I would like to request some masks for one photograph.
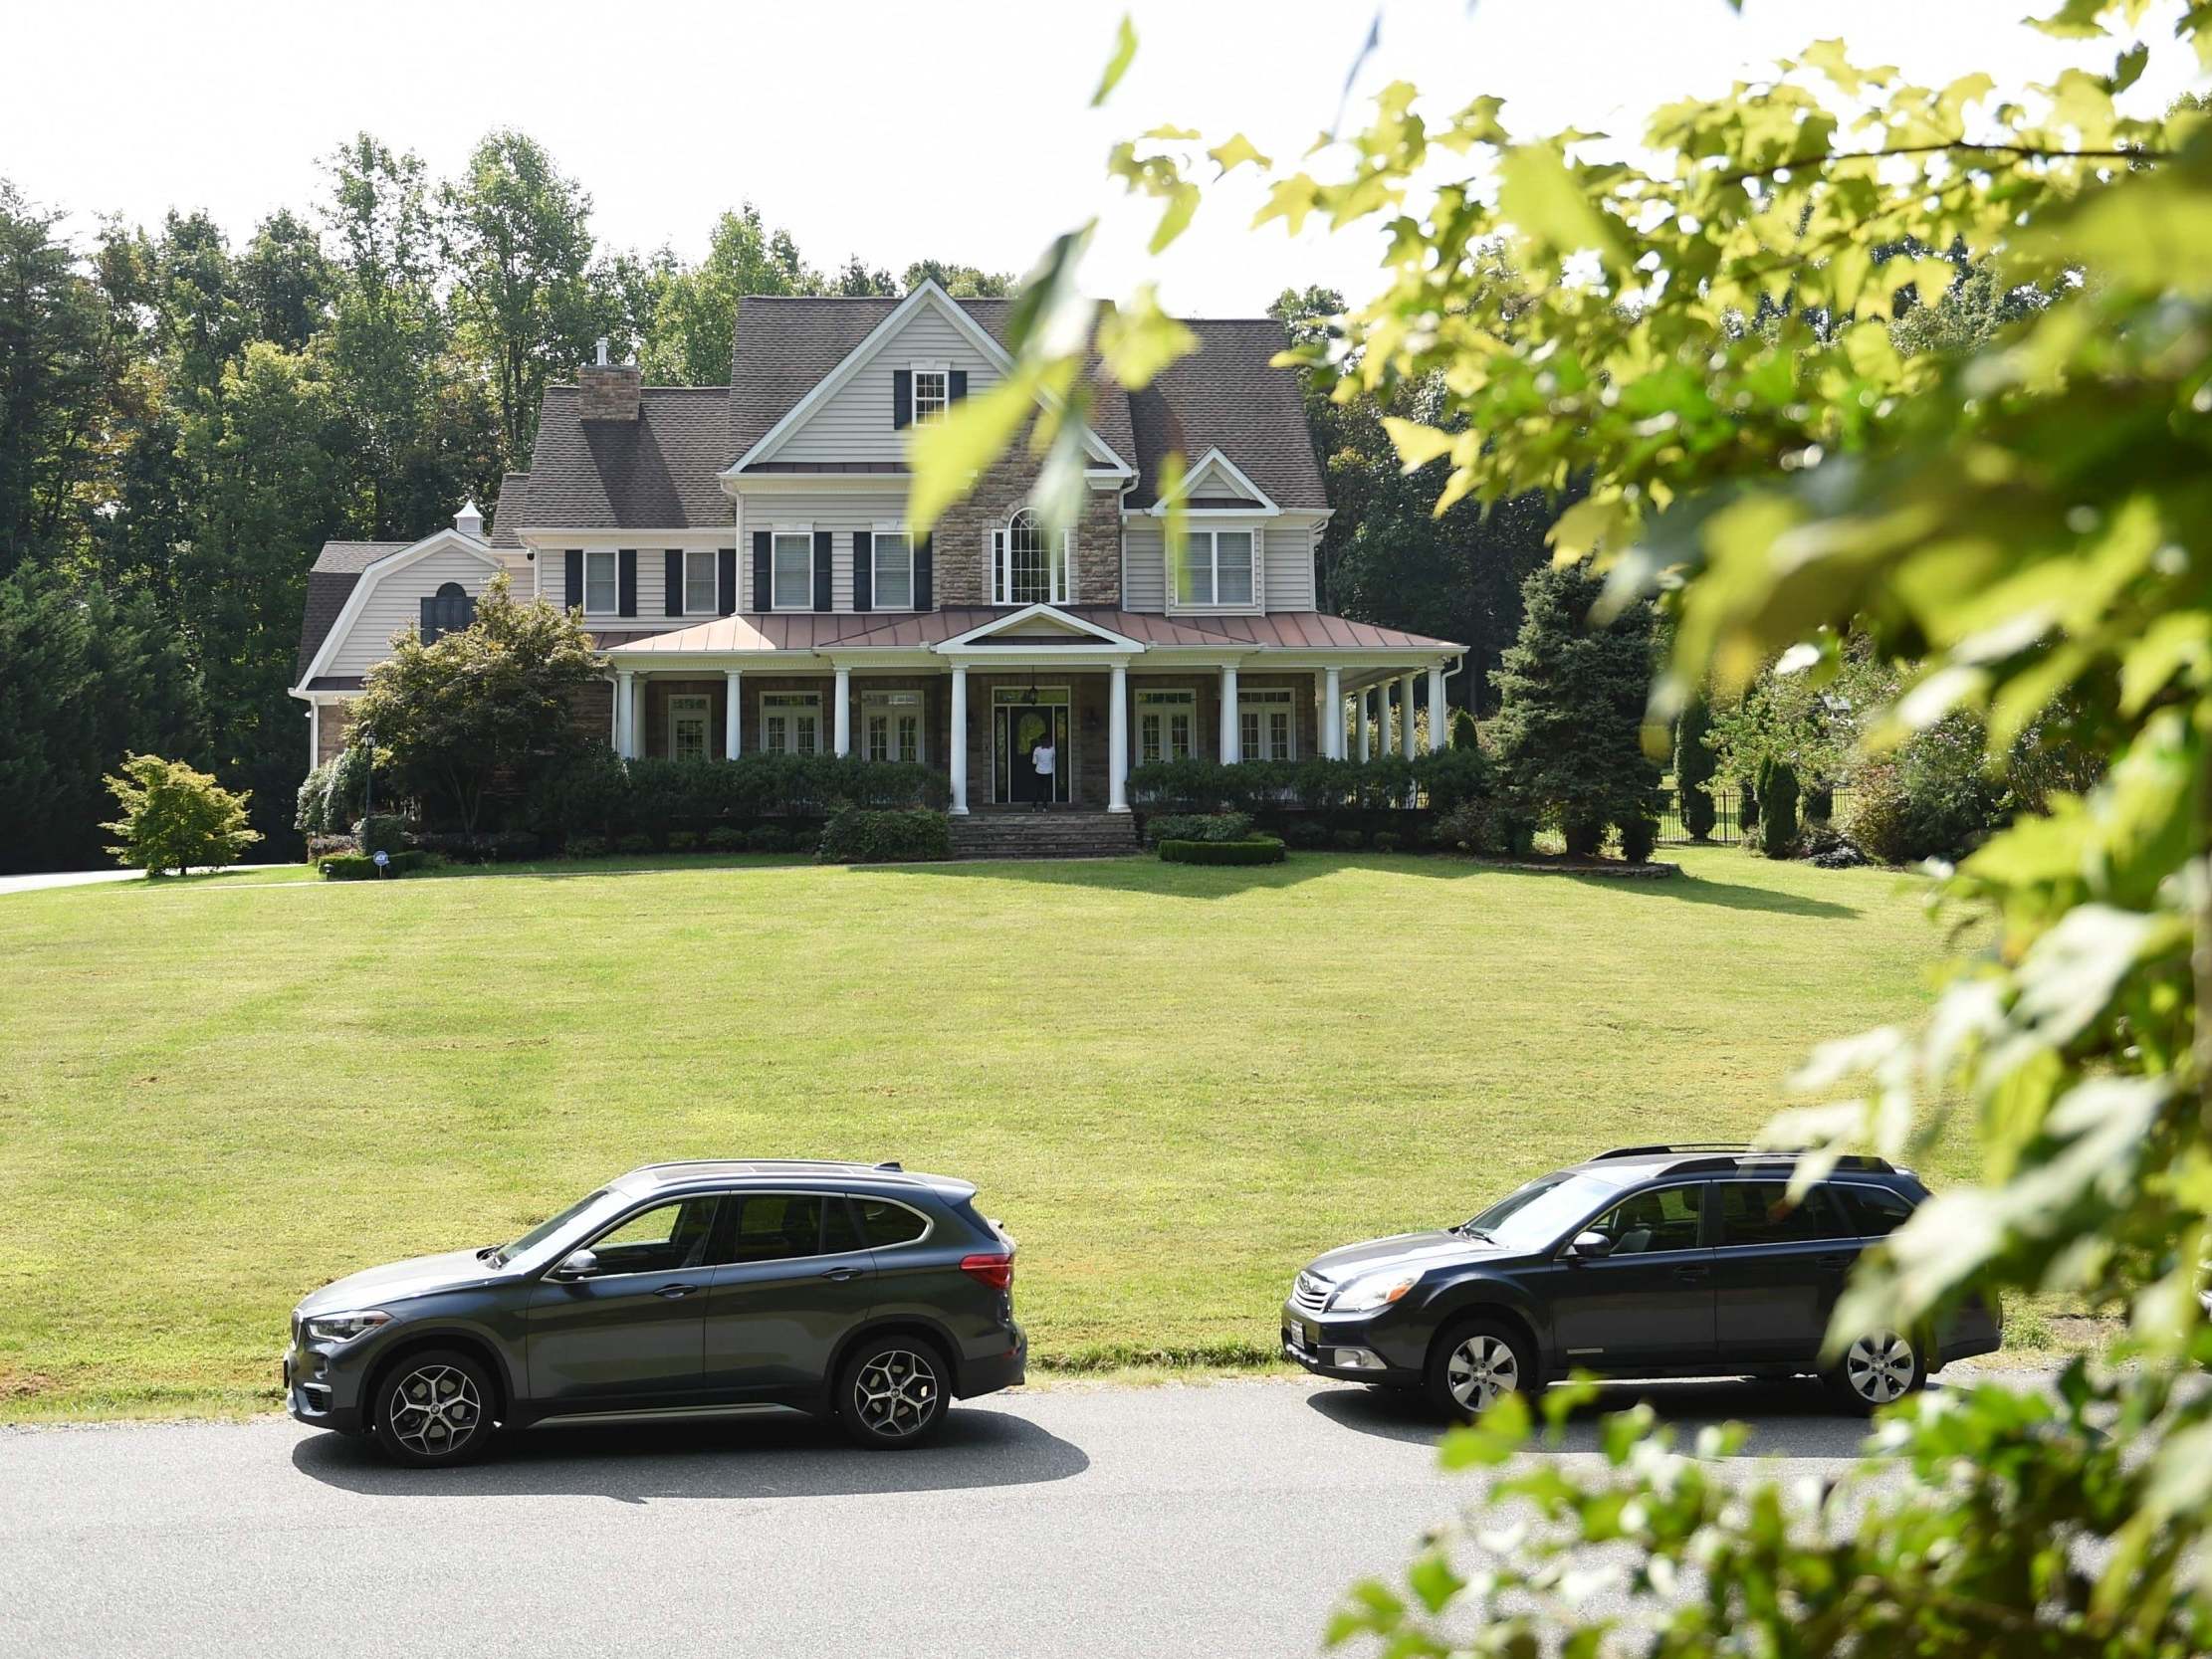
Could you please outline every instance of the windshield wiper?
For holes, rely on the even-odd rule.
[[[1487,1242],[1495,1242],[1494,1237],[1485,1230],[1478,1227],[1471,1220],[1449,1229],[1455,1234],[1478,1237]]]
[[[480,1248],[475,1254],[477,1259],[487,1262],[494,1266],[503,1266],[505,1262],[504,1247],[495,1245]]]

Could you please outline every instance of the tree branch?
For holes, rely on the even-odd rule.
[[[2102,160],[2161,161],[2174,159],[2172,152],[2133,147],[2071,150],[2012,143],[1979,143],[1955,140],[1869,151],[1824,151],[1720,175],[1719,183],[1732,184],[1771,176],[1780,171],[1823,166],[1844,160],[1874,160],[1938,153],[1963,153],[2004,155],[2016,160]]]

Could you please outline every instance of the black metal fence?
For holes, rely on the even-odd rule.
[[[1752,830],[1745,823],[1741,792],[1733,789],[1713,792],[1714,823],[1702,842],[1712,845],[1739,845]],[[1659,844],[1696,844],[1681,815],[1681,791],[1670,787],[1662,790],[1663,803],[1660,815],[1659,840]],[[1847,812],[1849,791],[1836,788],[1823,797],[1806,796],[1800,807],[1801,817],[1813,817],[1816,806],[1828,809],[1817,815],[1836,822]]]

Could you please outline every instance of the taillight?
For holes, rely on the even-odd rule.
[[[1010,1255],[996,1254],[972,1254],[963,1258],[960,1264],[960,1271],[982,1284],[997,1290],[1010,1291],[1013,1273],[1013,1260]]]

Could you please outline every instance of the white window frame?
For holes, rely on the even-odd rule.
[[[1186,711],[1191,719],[1184,759],[1196,754],[1198,730],[1197,713],[1198,703],[1196,687],[1138,687],[1134,694],[1137,735],[1136,763],[1143,764],[1155,759],[1166,761],[1179,758],[1172,753],[1172,715]],[[1149,757],[1145,753],[1143,731],[1147,713],[1156,715],[1160,721],[1160,753]]]
[[[1069,574],[1074,555],[1074,529],[1063,530],[1056,553],[1050,546],[1048,529],[1032,508],[1022,507],[1010,515],[1005,524],[990,530],[994,604],[1002,607],[1018,607],[1036,603],[1060,605],[1068,603]],[[1013,580],[1013,535],[1025,516],[1035,530],[1046,566],[1046,593],[1015,596]]]
[[[817,755],[823,752],[822,720],[822,696],[818,693],[777,692],[765,690],[760,693],[755,723],[758,752],[811,753]],[[771,718],[785,716],[792,718],[790,746],[780,751],[772,749],[769,740],[769,725]],[[813,730],[813,747],[803,750],[797,744],[800,717],[810,719]]]
[[[721,611],[721,570],[715,569],[715,549],[708,546],[688,546],[684,551],[684,616],[689,617],[711,617]],[[690,585],[692,581],[692,559],[706,559],[706,604],[699,606],[690,602]]]
[[[861,702],[861,736],[859,751],[865,758],[876,759],[872,746],[873,723],[880,718],[885,724],[886,752],[880,759],[900,761],[898,727],[902,720],[911,719],[915,726],[915,749],[912,760],[924,763],[928,757],[928,737],[925,697],[921,691],[912,689],[883,689],[863,692]]]
[[[1184,610],[1258,610],[1262,603],[1261,568],[1263,553],[1263,528],[1252,523],[1195,524],[1188,528],[1182,561],[1178,563],[1170,553],[1167,589],[1172,608]],[[1225,600],[1220,597],[1218,539],[1223,533],[1247,536],[1250,551],[1249,594],[1246,598]],[[1180,586],[1185,572],[1205,574],[1206,597],[1184,597]]]
[[[951,365],[947,362],[915,362],[910,365],[911,405],[911,424],[917,427],[942,419],[949,410],[951,399]],[[925,411],[923,380],[924,375],[936,376],[938,383],[938,396]]]
[[[711,695],[695,693],[675,694],[669,695],[667,711],[667,754],[670,759],[681,759],[677,736],[679,722],[685,719],[697,719],[700,723],[701,732],[699,758],[705,759],[714,757],[713,728],[713,699]]]
[[[774,611],[813,611],[814,551],[813,525],[809,523],[777,523],[772,529],[770,569],[770,610]],[[801,540],[804,548],[804,585],[803,602],[796,604],[782,603],[778,594],[779,559],[784,542],[792,539]]]
[[[1240,757],[1246,759],[1266,758],[1295,760],[1298,756],[1298,732],[1296,696],[1289,688],[1258,687],[1247,689],[1240,685],[1238,691],[1238,729]],[[1284,714],[1287,726],[1287,752],[1281,755],[1262,755],[1259,751],[1263,745],[1254,739],[1264,736],[1268,717],[1276,713]],[[1243,724],[1248,712],[1255,723],[1254,730],[1248,734]]]
[[[584,608],[586,616],[613,616],[619,614],[620,598],[620,571],[619,550],[612,548],[589,548],[584,550]],[[606,604],[594,607],[592,600],[594,583],[592,573],[594,562],[604,559]]]
[[[908,525],[902,522],[878,522],[872,531],[870,556],[871,572],[870,592],[872,609],[915,610],[915,561],[914,538]],[[896,537],[904,542],[907,595],[905,603],[900,605],[885,605],[882,595],[882,553],[886,539]]]

